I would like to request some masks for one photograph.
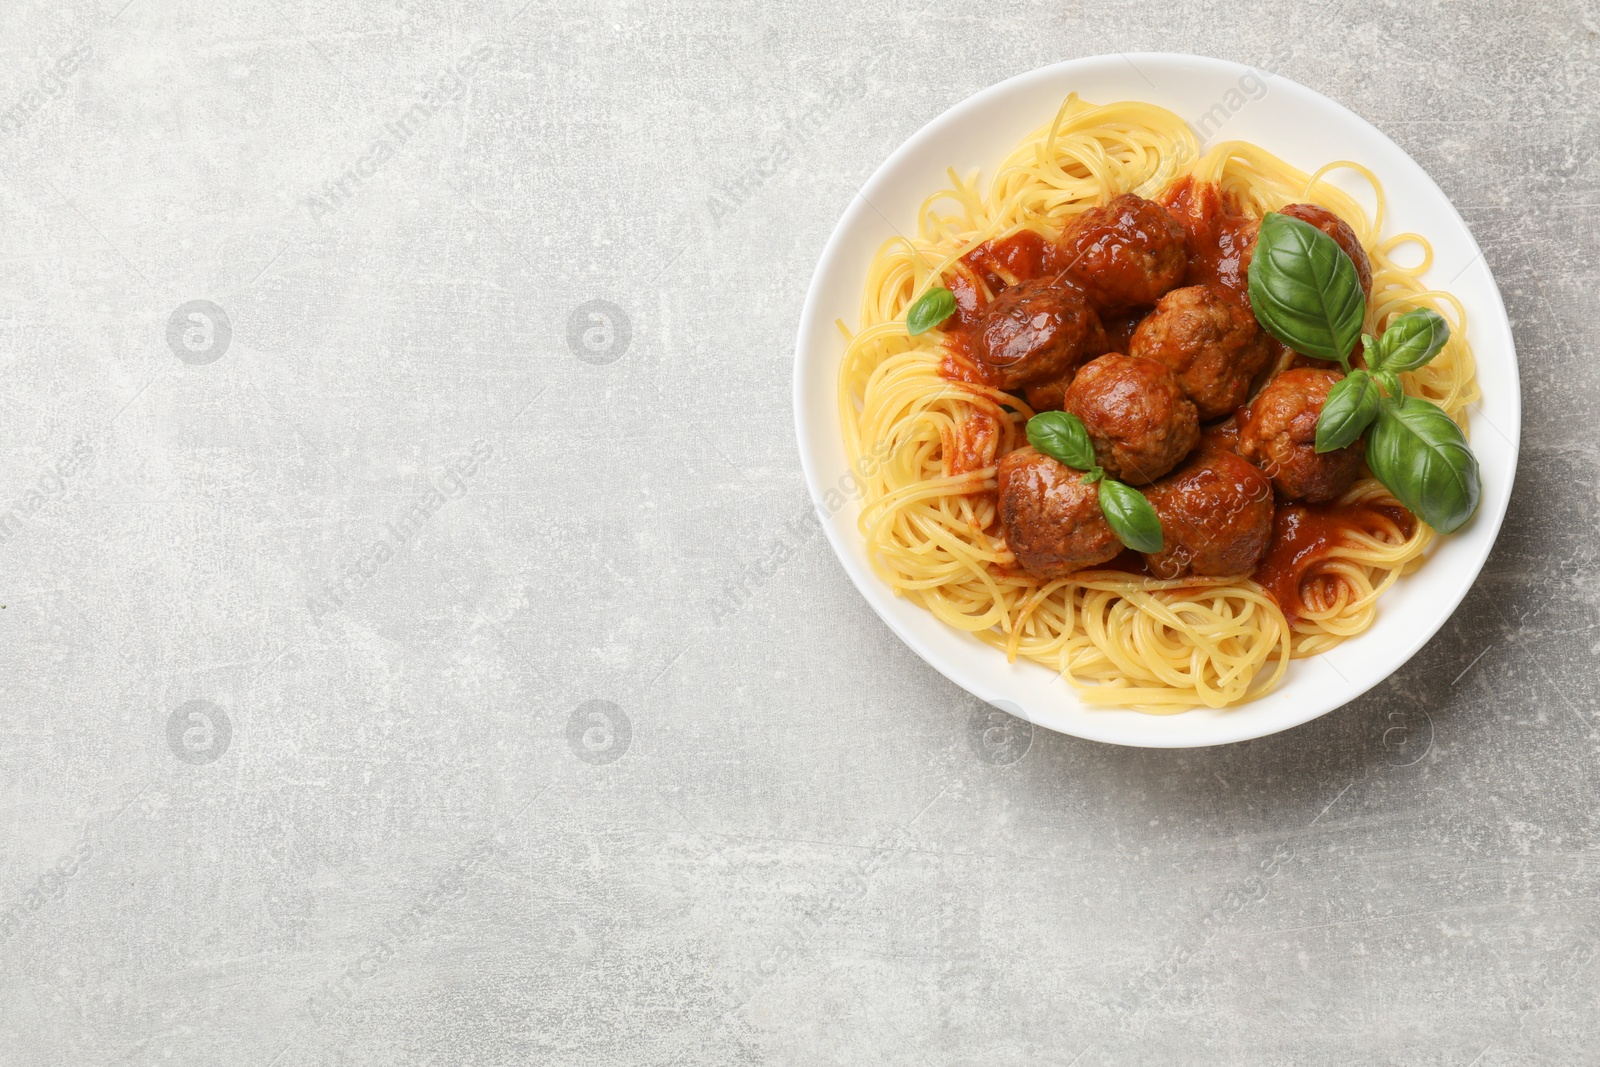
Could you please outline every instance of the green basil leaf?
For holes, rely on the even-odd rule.
[[[919,335],[938,325],[953,314],[957,308],[955,296],[949,289],[941,287],[932,287],[910,306],[906,319],[909,334],[913,336]]]
[[[1417,308],[1398,316],[1378,339],[1375,357],[1369,353],[1368,362],[1371,369],[1397,373],[1413,371],[1427,364],[1438,353],[1449,338],[1449,324],[1438,312],[1425,308]]]
[[[1378,408],[1378,391],[1370,375],[1358,368],[1335,384],[1325,400],[1316,427],[1315,452],[1324,453],[1343,448],[1354,442],[1376,417]]]
[[[1047,411],[1033,416],[1026,425],[1026,435],[1031,445],[1040,452],[1050,456],[1070,467],[1088,472],[1095,467],[1094,451],[1087,429],[1078,417],[1065,411]]]
[[[1381,403],[1377,419],[1368,435],[1367,462],[1373,473],[1404,506],[1441,533],[1448,534],[1462,526],[1476,510],[1481,496],[1480,468],[1458,425],[1440,407],[1419,398],[1408,397],[1401,401],[1387,400]]]
[[[1102,478],[1099,483],[1098,501],[1112,531],[1125,546],[1138,552],[1152,553],[1161,551],[1164,543],[1162,527],[1158,515],[1143,493],[1112,478]]]
[[[1255,318],[1267,332],[1298,353],[1344,364],[1360,338],[1366,303],[1354,264],[1333,239],[1302,220],[1271,211],[1262,220],[1248,273],[1248,292]]]
[[[1404,396],[1403,386],[1397,374],[1387,369],[1373,371],[1372,377],[1377,384],[1381,385],[1390,397],[1398,400]]]

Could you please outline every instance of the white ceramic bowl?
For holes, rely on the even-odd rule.
[[[800,321],[795,370],[796,428],[808,486],[830,542],[859,591],[894,631],[931,666],[978,697],[1045,728],[1103,742],[1146,747],[1200,747],[1254,738],[1296,726],[1351,701],[1398,669],[1441,627],[1471,587],[1491,549],[1509,503],[1520,432],[1520,392],[1512,334],[1497,286],[1468,228],[1441,190],[1407,154],[1366,121],[1325,97],[1285,78],[1220,60],[1175,54],[1137,53],[1071,60],[1012,78],[963,101],[921,129],[886,160],[844,212],[815,270]],[[857,502],[830,513],[825,498],[850,484],[835,399],[843,343],[833,320],[855,325],[866,269],[876,248],[898,229],[913,232],[917,207],[929,193],[946,185],[945,168],[981,169],[983,181],[1020,140],[1052,116],[1072,90],[1094,103],[1136,98],[1166,107],[1208,134],[1207,142],[1240,139],[1258,144],[1308,172],[1338,158],[1359,161],[1378,175],[1388,200],[1385,234],[1414,230],[1430,240],[1436,256],[1427,280],[1458,295],[1469,313],[1468,330],[1484,398],[1471,415],[1470,440],[1482,466],[1483,495],[1479,512],[1465,528],[1440,541],[1431,559],[1383,595],[1373,627],[1329,653],[1294,662],[1279,687],[1263,698],[1238,707],[1161,716],[1084,706],[1055,672],[1028,660],[1008,665],[1002,653],[940,622],[930,612],[895,594],[872,571],[856,526]],[[1363,202],[1371,203],[1359,182],[1346,187]]]

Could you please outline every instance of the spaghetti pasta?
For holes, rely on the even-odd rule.
[[[1128,191],[1156,198],[1183,180],[1215,186],[1234,210],[1258,217],[1295,201],[1321,205],[1347,220],[1370,257],[1373,279],[1365,326],[1371,333],[1399,312],[1423,306],[1442,313],[1452,327],[1449,341],[1433,361],[1401,378],[1407,393],[1433,401],[1459,422],[1477,393],[1461,302],[1423,282],[1433,254],[1423,236],[1404,233],[1383,237],[1385,202],[1376,176],[1356,162],[1340,161],[1307,175],[1259,147],[1235,140],[1201,153],[1189,126],[1175,114],[1144,102],[1092,105],[1074,95],[1001,162],[988,186],[950,171],[950,185],[921,204],[916,234],[886,241],[870,263],[856,331],[849,331],[837,392],[847,452],[864,494],[859,528],[882,580],[944,621],[1015,657],[1027,657],[1060,672],[1085,702],[1162,713],[1239,704],[1273,689],[1293,658],[1321,653],[1372,625],[1379,595],[1423,559],[1435,533],[1407,516],[1384,487],[1366,472],[1337,503],[1345,522],[1321,533],[1327,543],[1304,570],[1295,570],[1280,508],[1274,577],[1159,579],[1110,566],[1045,581],[1023,572],[1006,544],[997,506],[996,462],[1025,442],[1029,405],[972,373],[938,330],[911,337],[904,322],[908,307],[929,288],[956,276],[983,287],[966,258],[983,244],[1031,230],[1052,241],[1080,214]],[[1362,177],[1374,190],[1373,212],[1325,178],[1341,168]],[[1417,263],[1400,262],[1406,248],[1421,249]]]

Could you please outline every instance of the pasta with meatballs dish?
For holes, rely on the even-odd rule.
[[[1335,161],[1308,175],[1253,144],[1234,140],[1203,150],[1181,118],[1146,102],[1091,104],[1075,96],[1001,162],[987,184],[949,171],[950,185],[922,203],[915,233],[887,241],[874,257],[840,371],[839,404],[848,456],[864,494],[859,524],[874,570],[898,592],[974,637],[1059,672],[1086,703],[1161,712],[1239,704],[1272,690],[1294,658],[1317,655],[1372,625],[1384,590],[1425,561],[1431,543],[1470,521],[1481,494],[1478,465],[1465,438],[1466,409],[1478,396],[1462,303],[1423,281],[1433,254],[1423,235],[1385,232],[1384,194],[1360,162]],[[1342,171],[1372,187],[1370,211],[1330,175]]]

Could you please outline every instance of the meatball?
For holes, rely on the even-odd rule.
[[[1372,285],[1371,265],[1367,254],[1352,228],[1336,214],[1313,204],[1298,203],[1289,205],[1281,209],[1281,213],[1298,219],[1315,227],[1334,240],[1353,262],[1365,297],[1370,297]]]
[[[1149,569],[1157,578],[1170,579],[1188,575],[1209,576],[1243,575],[1252,571],[1267,550],[1272,533],[1275,507],[1272,482],[1255,467],[1232,452],[1218,448],[1203,450],[1181,468],[1145,492],[1161,521],[1164,537],[1163,551],[1144,555]]]
[[[1182,225],[1161,205],[1132,194],[1123,194],[1104,206],[1088,210],[1069,225],[1062,239],[1060,256],[1070,278],[1082,287],[1098,311],[1113,312],[1153,304],[1165,293],[1182,282],[1187,266],[1187,237]]]
[[[1268,358],[1268,348],[1252,314],[1227,298],[1218,286],[1200,285],[1174,290],[1160,299],[1154,312],[1140,323],[1130,345],[1130,354],[1162,362],[1173,371],[1185,394],[1194,402],[1203,421],[1228,415],[1248,398],[1251,379],[1264,368]]]
[[[1088,304],[1083,293],[1073,286],[1041,279],[1022,282],[1003,291],[990,302],[979,327],[977,357],[993,371],[998,386],[1012,392],[1025,383],[1060,377],[1090,356],[1103,351],[1103,331],[1098,315]]]
[[[1284,498],[1318,502],[1338,498],[1354,482],[1362,465],[1366,443],[1360,439],[1340,450],[1318,454],[1314,447],[1317,421],[1329,391],[1344,376],[1337,371],[1294,367],[1275,377],[1240,415],[1238,453],[1268,475]]]
[[[1084,483],[1081,473],[1027,446],[1006,454],[998,463],[999,509],[1007,543],[1023,570],[1040,579],[1056,578],[1106,562],[1118,555],[1122,547],[1103,515],[1098,500],[1098,486]]]
[[[1199,441],[1199,417],[1195,405],[1185,396],[1175,375],[1164,365],[1151,359],[1106,353],[1081,367],[1066,391],[1063,408],[1083,421],[1094,446],[1096,462],[1112,477],[1134,485],[1147,484],[1174,468]]]

